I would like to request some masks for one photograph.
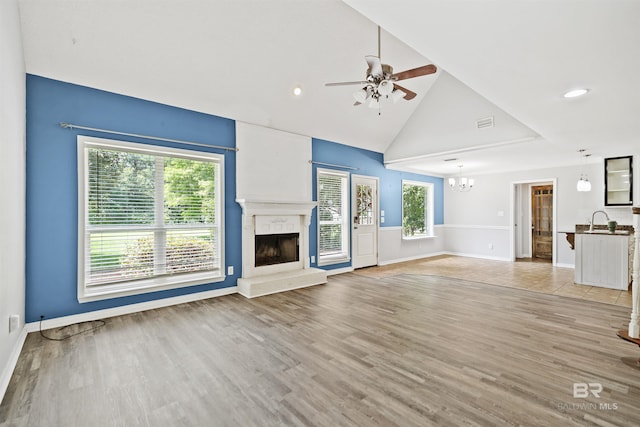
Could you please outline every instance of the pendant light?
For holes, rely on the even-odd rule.
[[[577,183],[576,188],[578,192],[587,192],[591,191],[591,184],[588,179],[587,174],[584,172],[580,174],[580,177]],[[592,155],[590,154],[583,154],[584,159],[583,172],[585,168],[587,163],[587,159]],[[583,153],[587,150],[581,149],[577,152]]]

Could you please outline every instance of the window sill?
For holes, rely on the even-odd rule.
[[[224,281],[227,276],[221,275],[214,275],[210,272],[206,273],[178,276],[169,276],[115,284],[91,287],[87,288],[81,283],[78,290],[78,302],[83,303],[97,301],[121,297],[181,288]]]
[[[336,255],[332,256],[327,256],[322,258],[318,258],[318,262],[317,265],[320,266],[325,266],[343,263],[350,262],[350,257],[345,255]]]
[[[403,240],[411,241],[412,240],[419,240],[432,239],[438,237],[434,235],[421,235],[419,236],[411,236],[407,237],[403,236],[402,239]]]

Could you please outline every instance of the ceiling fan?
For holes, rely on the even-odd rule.
[[[395,83],[399,81],[435,73],[437,69],[435,65],[431,64],[397,73],[393,73],[393,69],[390,65],[382,63],[380,59],[380,26],[378,26],[378,56],[369,55],[365,57],[368,67],[365,80],[346,82],[326,83],[325,86],[361,85],[363,87],[352,95],[356,100],[354,106],[360,105],[368,102],[369,108],[379,108],[381,99],[391,99],[394,103],[401,99],[410,100],[416,97],[416,93]]]

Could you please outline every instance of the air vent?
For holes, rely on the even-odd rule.
[[[495,117],[491,116],[490,117],[482,118],[477,120],[476,123],[477,129],[481,129],[490,128],[494,127],[494,118]]]
[[[444,162],[449,162],[459,160],[456,158],[447,158],[449,159],[444,159]]]

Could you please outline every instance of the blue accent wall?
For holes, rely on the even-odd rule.
[[[313,161],[353,167],[358,170],[348,171],[352,174],[379,177],[379,209],[385,211],[385,223],[380,227],[396,227],[402,225],[402,180],[409,180],[430,183],[434,184],[434,224],[443,224],[444,213],[443,186],[443,178],[434,177],[388,169],[384,167],[383,154],[376,152],[319,139],[312,139],[312,157]],[[315,256],[317,261],[318,244],[317,239],[317,209],[314,209],[310,227],[310,256]],[[317,168],[333,169],[326,166],[320,166],[313,164],[313,197],[317,202],[317,190],[316,186]],[[327,270],[352,266],[351,262],[320,267]],[[347,169],[334,168],[339,171]],[[317,267],[317,262],[312,265]]]
[[[202,148],[197,150],[221,153],[225,155],[225,265],[233,265],[236,273],[223,282],[79,304],[77,297],[77,149],[76,138],[78,134],[120,140],[190,149],[186,146],[96,132],[64,129],[59,126],[60,121],[83,126],[197,142],[235,148],[235,122],[231,120],[94,89],[27,74],[27,114],[26,271],[26,322],[38,321],[41,315],[52,318],[221,288],[235,286],[238,275],[241,270],[241,209],[235,201],[236,169],[235,151]]]
[[[77,134],[142,143],[192,149],[183,145],[93,131],[63,129],[58,125],[63,122],[82,126],[196,142],[227,147],[236,147],[235,121],[179,108],[27,74],[27,101],[26,286],[25,322],[37,322],[42,314],[47,319],[234,286],[242,270],[241,239],[241,208],[235,201],[236,187],[236,155],[234,151],[203,148],[196,149],[225,154],[225,266],[234,266],[235,274],[222,282],[84,303],[77,301]],[[435,189],[434,202],[435,224],[443,224],[443,179],[385,169],[382,154],[320,139],[312,139],[312,157],[314,161],[357,167],[353,174],[379,177],[379,208],[385,211],[385,227],[401,226],[401,183],[403,179],[433,183]],[[310,230],[310,256],[317,256],[317,213],[314,208]],[[316,196],[316,165],[314,165],[312,181],[314,200]],[[323,267],[329,269],[349,267],[351,262]]]

